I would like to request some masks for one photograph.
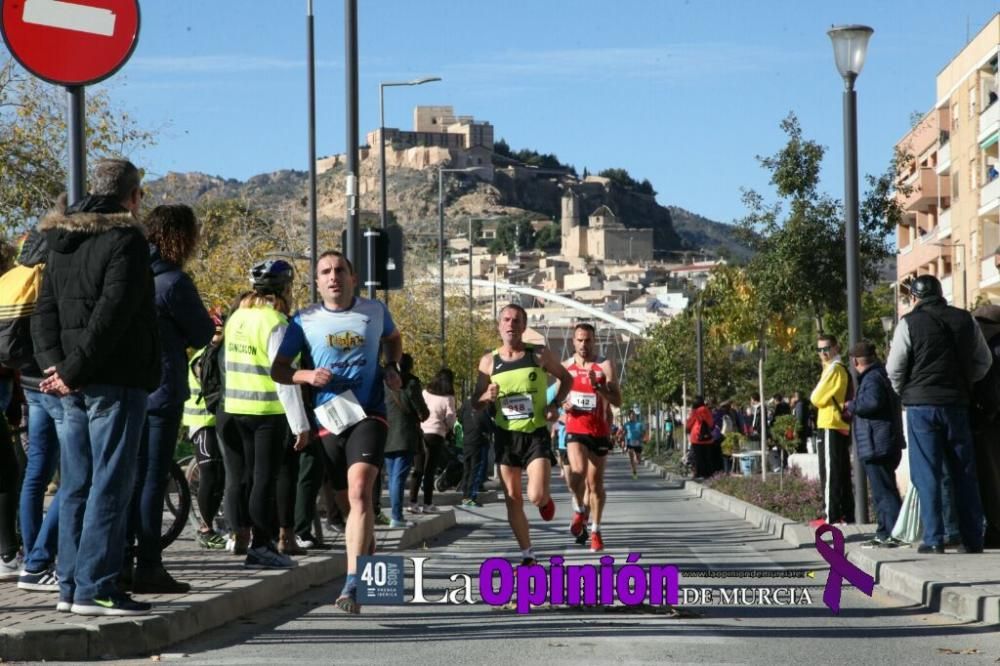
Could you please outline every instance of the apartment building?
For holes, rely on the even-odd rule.
[[[921,274],[933,274],[940,279],[947,299],[956,306],[970,308],[987,298],[1000,305],[1000,276],[994,263],[994,253],[1000,244],[1000,159],[997,148],[1000,135],[1000,88],[998,84],[998,57],[1000,53],[1000,14],[996,15],[936,76],[936,104],[896,146],[911,159],[900,174],[898,200],[905,214],[897,232],[898,256],[896,277],[903,283]]]

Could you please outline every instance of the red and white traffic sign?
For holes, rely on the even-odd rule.
[[[137,43],[140,19],[138,0],[0,0],[0,30],[10,52],[23,67],[36,76],[54,84],[70,86],[93,84],[109,77],[122,67],[131,55]]]

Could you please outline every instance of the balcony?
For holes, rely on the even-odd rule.
[[[954,303],[953,294],[953,276],[949,275],[940,279],[943,295],[950,305]]]
[[[980,189],[980,206],[977,214],[982,216],[995,210],[1000,206],[1000,178],[995,178]],[[1000,104],[994,104],[994,106],[1000,106]]]
[[[977,143],[982,144],[994,134],[1000,131],[1000,102],[994,102],[981,113],[979,119],[979,132],[977,136]]]
[[[991,254],[988,258],[981,260],[980,279],[980,288],[982,288],[997,284],[1000,284],[1000,273],[997,269],[994,262],[994,258]]]
[[[935,170],[938,175],[945,175],[948,173],[951,163],[950,150],[951,146],[950,141],[940,146],[937,153],[938,162]]]
[[[911,211],[927,212],[930,208],[938,205],[939,185],[940,183],[940,191],[946,193],[950,192],[950,177],[946,175],[942,176],[937,175],[931,167],[921,167],[905,182],[912,187],[911,193],[902,200],[901,204],[904,211]]]
[[[951,214],[952,208],[941,210],[938,219],[937,236],[941,239],[949,237],[952,229]]]

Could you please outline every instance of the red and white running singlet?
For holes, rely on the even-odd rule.
[[[606,437],[610,435],[610,425],[607,419],[607,406],[603,397],[597,394],[589,376],[590,369],[594,371],[598,382],[606,382],[606,377],[598,362],[581,366],[575,362],[566,368],[573,378],[572,386],[567,398],[572,407],[566,414],[566,433],[571,434],[579,434],[597,437]]]

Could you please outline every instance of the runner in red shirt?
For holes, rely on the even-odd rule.
[[[595,329],[591,324],[581,323],[575,327],[573,340],[575,355],[563,363],[574,380],[564,405],[567,437],[567,446],[570,465],[570,484],[574,497],[574,514],[570,529],[579,544],[587,543],[587,515],[592,519],[590,533],[590,551],[597,552],[603,550],[600,526],[605,499],[604,476],[606,457],[612,447],[608,405],[621,406],[621,396],[614,364],[608,359],[598,358],[595,348]],[[584,493],[589,489],[589,507],[584,504]]]

